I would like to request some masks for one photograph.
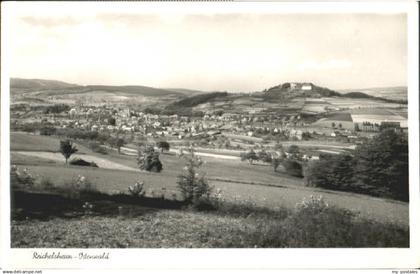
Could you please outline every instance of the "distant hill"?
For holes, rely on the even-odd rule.
[[[277,96],[285,96],[289,97],[304,96],[312,97],[313,96],[329,97],[336,96],[341,96],[341,94],[335,91],[322,87],[315,85],[312,83],[299,83],[293,82],[291,83],[288,82],[272,87],[264,91],[265,95],[270,97]]]
[[[339,92],[323,87],[317,86],[312,83],[285,83],[277,86],[272,87],[264,91],[265,96],[270,98],[275,97],[289,98],[300,97],[343,97],[357,99],[366,99],[381,100],[386,102],[405,103],[406,101],[406,97],[400,96],[391,96],[391,94],[406,93],[406,87],[404,93],[404,87],[390,88],[376,88],[368,90],[363,89],[355,90],[347,90]],[[383,96],[384,92],[387,96]],[[382,96],[378,96],[381,94],[382,91]]]
[[[199,94],[176,101],[166,107],[168,109],[170,109],[182,107],[194,107],[198,105],[206,103],[213,100],[217,98],[225,97],[229,96],[227,92],[211,92],[209,93]]]
[[[372,88],[356,89],[349,89],[339,90],[339,92],[345,94],[357,92],[366,94],[372,96],[384,98],[386,99],[397,100],[407,101],[407,87],[405,86],[396,86],[394,87],[376,87]]]
[[[205,91],[189,89],[179,88],[165,88],[165,90],[171,91],[179,93],[181,93],[187,96],[196,95],[204,93],[206,93]]]
[[[209,92],[178,99],[168,104],[164,109],[169,113],[176,113],[188,111],[211,111],[222,110],[228,112],[246,112],[264,109],[268,111],[278,110],[284,113],[288,111],[292,112],[302,108],[306,98],[338,97],[342,97],[354,99],[363,99],[380,100],[385,102],[398,103],[404,102],[385,98],[372,96],[364,93],[356,91],[343,94],[325,87],[321,87],[311,83],[298,83],[283,83],[260,92],[256,92],[248,94],[241,94],[222,92]],[[154,109],[155,113],[159,112]]]
[[[39,92],[39,94],[52,95],[57,95],[65,93],[87,93],[95,91],[101,91],[110,92],[116,94],[121,94],[135,96],[155,97],[172,95],[178,97],[184,97],[187,92],[187,89],[183,92],[179,92],[175,90],[170,90],[137,85],[118,86],[102,85],[89,85],[85,86],[53,80],[35,79],[11,78],[10,83],[11,92],[16,93]]]
[[[343,97],[352,98],[367,98],[365,99],[372,98],[376,98],[373,96],[371,96],[365,93],[361,92],[353,91],[355,92],[351,92],[340,95]]]
[[[157,96],[178,95],[184,95],[183,93],[175,91],[144,86],[137,86],[139,85],[133,86],[118,86],[96,85],[88,85],[87,88],[93,91],[107,91],[115,93],[123,93],[127,95],[132,95],[153,96]]]
[[[27,89],[39,90],[42,89],[64,89],[68,88],[81,87],[78,85],[74,84],[70,84],[65,82],[53,80],[35,79],[12,78],[11,78],[10,81],[10,88]]]

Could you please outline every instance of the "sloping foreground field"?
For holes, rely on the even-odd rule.
[[[362,216],[385,222],[390,222],[408,225],[408,205],[404,203],[374,198],[362,195],[349,194],[340,192],[324,191],[316,189],[303,187],[254,185],[239,182],[210,180],[211,184],[222,190],[222,194],[225,199],[231,201],[246,201],[253,202],[257,205],[273,208],[284,206],[291,208],[305,197],[312,195],[322,195],[328,203],[355,211],[360,211]],[[76,179],[78,175],[82,175],[95,185],[98,190],[106,192],[126,191],[129,186],[133,185],[139,179],[145,182],[146,195],[158,195],[161,193],[170,199],[174,194],[179,196],[176,186],[176,177],[169,174],[159,174],[88,168],[60,167],[54,166],[26,166],[32,173],[42,177],[48,177],[57,185],[62,185],[72,180]]]
[[[210,181],[216,188],[220,188],[224,199],[231,201],[245,201],[252,202],[258,205],[273,208],[284,206],[291,208],[305,197],[312,195],[322,195],[328,203],[355,211],[360,211],[361,215],[370,218],[383,222],[390,222],[408,225],[408,204],[395,201],[375,198],[367,196],[341,192],[327,191],[303,186],[302,180],[276,173],[268,166],[249,165],[245,163],[211,158],[204,158],[205,162],[203,169]],[[12,151],[12,162],[20,167],[26,167],[39,178],[44,177],[49,178],[55,185],[61,185],[76,179],[78,175],[83,175],[101,191],[107,192],[126,191],[128,187],[133,185],[139,180],[144,181],[148,196],[162,193],[167,197],[179,196],[176,185],[177,175],[181,173],[184,162],[174,155],[161,155],[164,168],[161,173],[151,173],[136,171],[84,167],[66,166],[60,161],[19,154]],[[89,156],[102,157],[108,163],[114,162],[116,166],[123,166],[136,169],[136,161],[134,157],[119,155],[100,155],[89,152]],[[27,140],[22,138],[11,140],[15,147],[23,147],[16,140]],[[45,142],[45,147],[50,151],[54,151],[54,145],[49,145]],[[44,136],[30,136],[26,138],[36,137],[40,141]],[[81,159],[86,156],[80,155]],[[48,142],[53,140],[48,138]]]
[[[321,219],[303,214],[271,217],[267,215],[255,216],[246,213],[240,216],[235,216],[183,210],[152,210],[142,209],[133,215],[113,217],[109,216],[87,216],[65,219],[57,218],[45,221],[33,220],[13,221],[11,235],[12,247],[83,248],[140,248],[201,248],[216,247],[220,248],[293,247],[409,247],[409,241],[408,230],[400,228],[394,225],[371,222],[358,218],[350,220],[343,216],[344,220],[337,224],[334,218]]]

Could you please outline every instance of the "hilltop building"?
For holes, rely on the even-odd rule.
[[[302,83],[293,82],[289,83],[284,83],[281,87],[281,89],[289,91],[309,91],[313,90],[313,84],[311,83]]]

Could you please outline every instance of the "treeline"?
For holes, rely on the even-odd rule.
[[[382,97],[372,96],[362,92],[348,92],[350,93],[340,94],[340,96],[348,98],[367,99],[380,100],[384,102],[391,103],[403,104],[407,104],[407,100],[400,100],[384,98]]]
[[[167,106],[167,109],[171,109],[181,107],[193,107],[203,103],[205,103],[213,99],[220,97],[224,97],[228,96],[228,92],[213,92],[209,93],[206,93],[193,96],[182,99]]]
[[[202,111],[194,111],[190,108],[178,108],[168,109],[164,108],[164,109],[157,107],[148,107],[143,110],[143,111],[148,114],[159,115],[169,115],[167,116],[174,115],[190,117],[202,117],[206,114]]]
[[[28,104],[16,104],[11,106],[11,110],[14,111],[32,111],[41,112],[44,114],[55,114],[64,112],[68,112],[71,108],[69,105],[65,104],[44,105],[32,105],[32,106]]]
[[[320,160],[311,162],[306,170],[306,174],[307,185],[329,189],[347,191],[380,197],[389,198],[405,201],[409,200],[408,145],[407,136],[402,133],[398,133],[393,130],[387,130],[382,132],[370,140],[363,144],[358,146],[353,154],[327,155],[321,155]]]
[[[270,164],[273,168],[276,173],[280,165],[283,167],[285,173],[291,176],[302,178],[303,176],[303,172],[306,161],[303,159],[303,155],[298,146],[294,145],[289,146],[286,152],[290,155],[287,157],[282,145],[276,145],[276,149],[277,153],[270,153],[264,150],[256,152],[252,149],[250,151],[240,154],[241,161],[248,161],[252,165],[256,161],[260,161],[264,163]]]
[[[192,109],[193,107],[206,102],[210,101],[215,98],[228,96],[228,92],[213,92],[209,93],[201,94],[182,99],[178,101],[172,103],[168,105],[164,108],[151,106],[144,109],[145,113],[157,115],[173,115],[175,114],[180,116],[197,117],[203,117],[205,113],[202,111],[196,111]]]
[[[296,177],[305,177],[306,185],[316,187],[334,190],[365,194],[378,197],[394,199],[404,201],[409,201],[408,146],[408,138],[405,133],[397,132],[392,129],[387,129],[376,135],[373,139],[367,140],[362,144],[357,146],[354,152],[348,152],[340,154],[320,154],[319,160],[309,161],[308,157],[304,157],[304,153],[295,145],[289,146],[286,152],[280,144],[273,149],[277,152],[267,152],[263,150],[256,152],[252,150],[241,154],[241,161],[247,161],[252,165],[256,160],[271,165],[276,173],[280,166],[286,174]]]

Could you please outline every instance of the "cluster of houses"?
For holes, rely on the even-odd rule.
[[[356,126],[350,114],[342,114],[319,120],[314,123],[308,123],[298,115],[286,115],[280,116],[269,113],[265,115],[248,113],[225,113],[206,112],[203,117],[192,117],[175,115],[160,115],[136,111],[126,107],[105,105],[98,107],[81,106],[75,107],[64,113],[54,114],[39,113],[35,115],[31,115],[30,119],[51,124],[59,128],[73,128],[101,132],[105,131],[131,134],[140,136],[173,138],[177,139],[206,137],[218,135],[222,133],[250,137],[263,137],[267,135],[279,135],[288,140],[303,140],[307,138],[321,138],[326,141],[334,141],[357,142],[358,136],[357,131],[375,132],[379,131],[380,125],[366,122]],[[398,126],[392,121],[387,124]]]

